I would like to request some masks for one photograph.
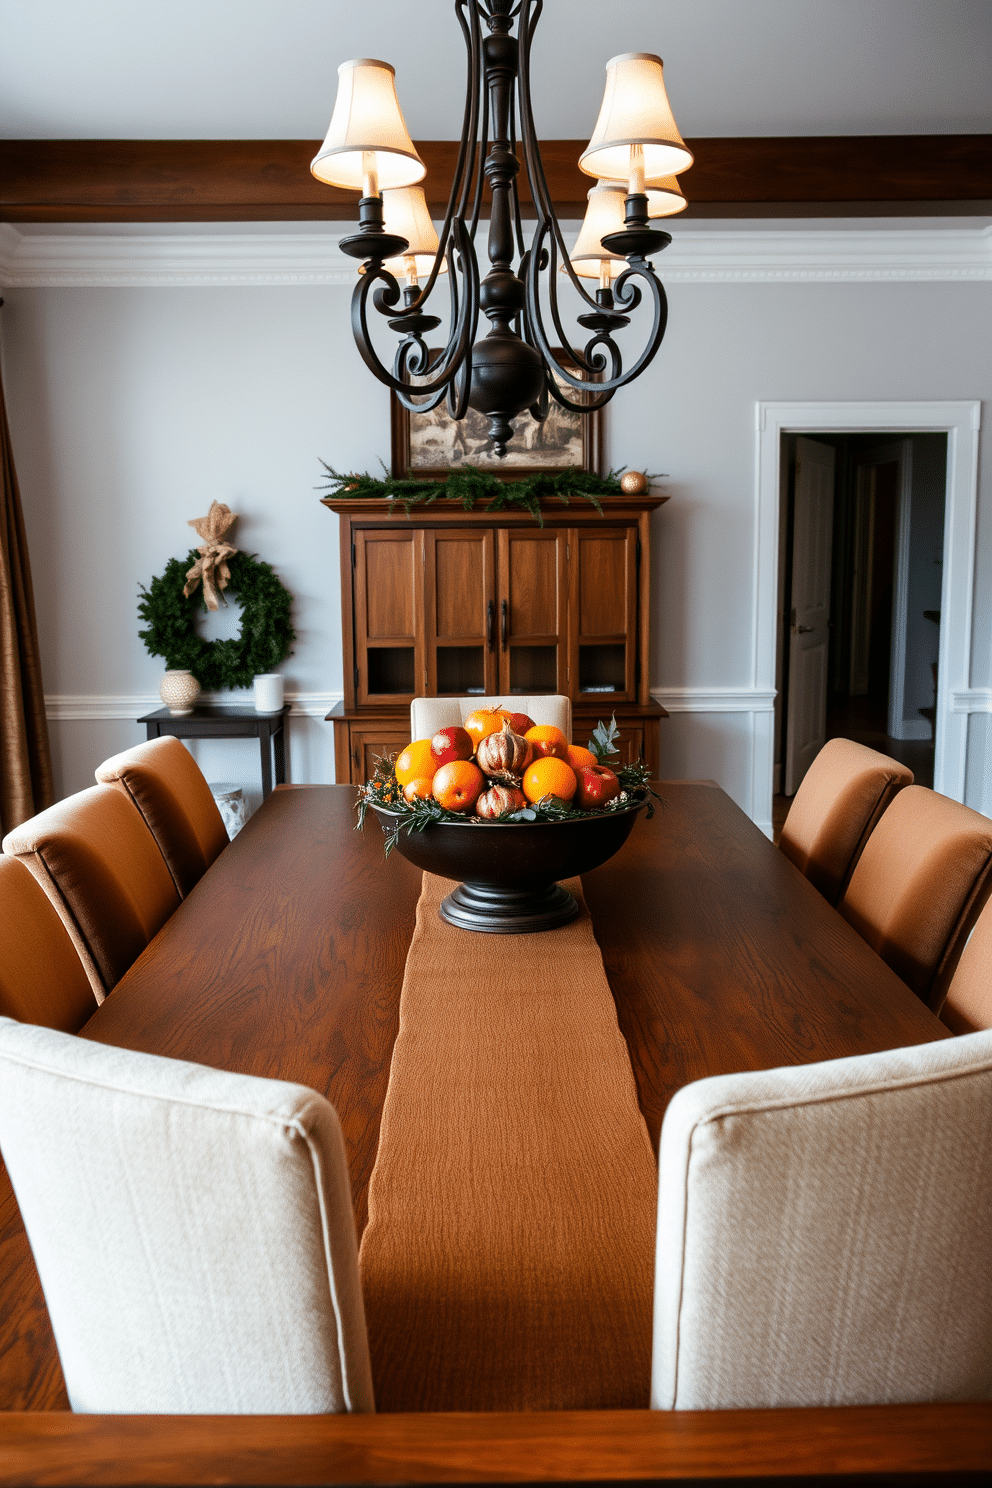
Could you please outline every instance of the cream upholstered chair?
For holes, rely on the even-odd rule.
[[[781,832],[779,848],[796,865],[832,905],[837,903],[875,826],[898,791],[913,783],[913,773],[899,762],[846,738],[829,740],[816,757],[796,793]]]
[[[78,952],[97,1001],[101,1002],[176,908],[180,898],[153,836],[132,804],[118,790],[100,784],[63,800],[11,831],[3,840],[3,851],[22,860],[40,882],[58,912]]]
[[[178,738],[166,736],[146,742],[109,759],[96,770],[96,781],[113,786],[127,796],[139,810],[160,849],[180,896],[185,897],[230,840],[209,786],[193,758]]]
[[[981,914],[962,953],[950,982],[939,1016],[948,1028],[959,1034],[992,1028],[992,905],[987,905]]]
[[[572,742],[571,700],[564,696],[548,694],[529,696],[511,694],[503,697],[468,696],[464,697],[415,697],[410,705],[411,735],[412,740],[431,738],[440,728],[455,724],[461,724],[475,709],[490,706],[503,706],[513,711],[528,714],[536,724],[553,725],[561,729],[568,740]]]
[[[96,1002],[81,961],[58,915],[46,894],[25,866],[6,855],[0,859],[0,1016],[71,1032],[77,1031],[95,1010]]]
[[[988,1399],[992,1390],[992,1273],[987,1260],[992,1208],[992,1031],[915,1047],[807,1066],[709,1078],[680,1089],[665,1113],[660,1146],[652,1406],[659,1409],[731,1409]]]
[[[992,820],[931,790],[913,785],[898,794],[870,836],[838,907],[841,913],[892,968],[936,1012],[942,1006],[947,987],[967,938],[992,888]]]
[[[106,1046],[53,1031],[0,1020],[0,1144],[40,1275],[73,1410],[105,1413],[321,1413],[374,1408],[348,1171],[338,1117],[323,1097],[301,1086],[226,1072]]]

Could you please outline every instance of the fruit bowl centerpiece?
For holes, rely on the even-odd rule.
[[[394,847],[417,867],[460,882],[439,908],[443,919],[463,929],[505,934],[539,931],[565,924],[578,913],[578,903],[558,882],[598,867],[621,848],[642,808],[654,812],[645,768],[641,764],[612,769],[601,761],[616,754],[616,723],[598,726],[588,749],[569,744],[557,728],[533,725],[530,719],[506,709],[486,709],[470,715],[463,727],[444,728],[430,740],[413,741],[397,758],[377,760],[375,776],[359,790],[359,827],[371,808],[380,820],[388,854]]]

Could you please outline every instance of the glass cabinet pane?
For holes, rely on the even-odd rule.
[[[368,651],[368,693],[373,694],[393,694],[411,696],[415,693],[415,655],[413,647],[370,647]]]
[[[623,692],[625,688],[626,648],[624,644],[579,645],[579,692]]]
[[[521,645],[510,647],[510,692],[522,694],[557,693],[558,648],[554,645],[538,646]]]
[[[468,646],[439,647],[436,655],[437,675],[437,690],[439,695],[459,695],[485,694],[485,649],[481,646]]]

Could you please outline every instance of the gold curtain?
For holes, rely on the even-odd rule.
[[[3,486],[0,495],[0,832],[6,833],[54,801],[51,761],[40,666],[36,618],[25,531],[9,433],[2,382],[0,378],[0,472]]]

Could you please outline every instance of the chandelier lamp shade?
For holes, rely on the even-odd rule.
[[[626,269],[626,259],[602,246],[605,236],[624,230],[627,187],[623,183],[603,180],[598,183],[587,192],[588,206],[578,237],[569,255],[571,265],[578,276],[599,279],[600,287],[605,288]],[[649,219],[673,215],[685,208],[686,203],[675,177],[671,177],[646,190]],[[558,273],[567,274],[567,266],[563,262]]]
[[[439,235],[433,227],[421,182],[426,172],[405,125],[390,64],[365,58],[342,63],[331,124],[310,169],[321,182],[360,192],[358,232],[342,240],[340,248],[362,262],[352,300],[352,327],[358,349],[370,370],[409,410],[428,411],[446,400],[451,417],[461,420],[471,407],[486,416],[495,454],[504,457],[517,418],[528,410],[539,422],[547,416],[551,399],[582,415],[600,408],[651,364],[666,331],[668,302],[649,258],[672,241],[649,220],[682,211],[686,202],[675,175],[692,164],[666,95],[661,58],[646,53],[626,53],[606,63],[606,89],[594,133],[578,165],[596,181],[577,244],[569,256],[552,202],[535,130],[531,92],[531,50],[545,0],[453,0],[467,51],[467,81],[462,131],[448,205]],[[558,298],[559,274],[566,274],[582,303],[577,319],[586,344],[573,347],[565,330]],[[426,307],[443,273],[448,287],[448,322],[443,349],[431,353],[424,338],[442,324]],[[400,338],[389,366],[373,345],[372,316],[382,317]],[[615,337],[644,306],[639,349],[626,366]],[[517,179],[524,168],[537,221],[530,243],[525,242]],[[486,187],[489,193],[488,270],[483,277],[476,246]],[[592,277],[600,282],[591,294],[580,280]],[[487,334],[478,333],[482,315],[490,322]]]

